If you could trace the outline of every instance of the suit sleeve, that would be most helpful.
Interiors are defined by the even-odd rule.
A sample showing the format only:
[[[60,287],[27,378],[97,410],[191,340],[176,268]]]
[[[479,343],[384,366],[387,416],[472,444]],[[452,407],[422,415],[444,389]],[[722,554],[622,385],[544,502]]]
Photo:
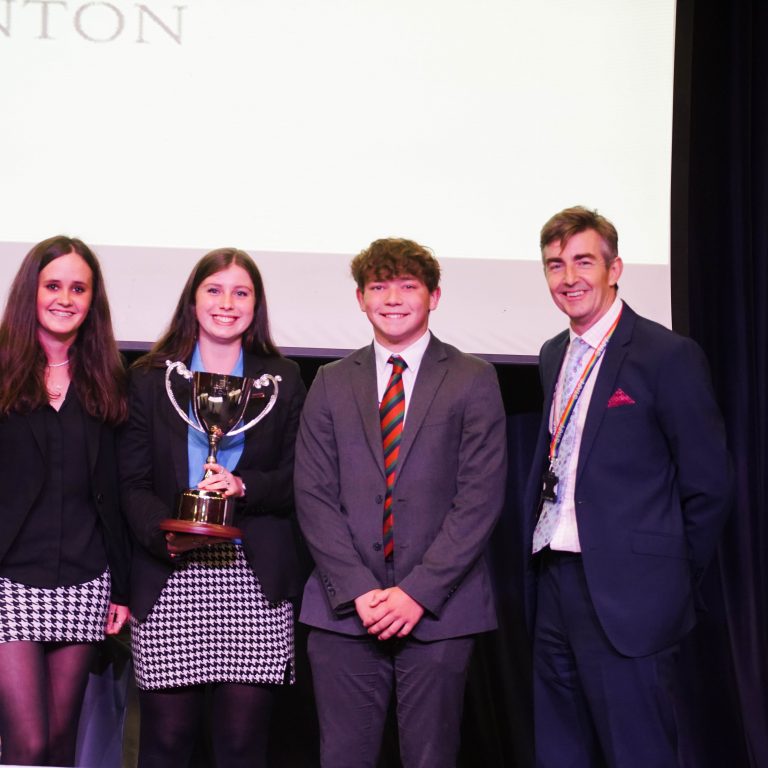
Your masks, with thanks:
[[[294,506],[293,480],[294,468],[294,451],[300,416],[306,394],[306,390],[297,367],[292,365],[281,374],[283,378],[278,395],[278,403],[286,409],[285,417],[281,420],[279,442],[271,448],[279,458],[275,466],[267,468],[248,465],[241,460],[234,474],[241,477],[247,488],[245,500],[239,507],[240,514],[253,515],[274,514],[284,516],[291,514]],[[275,414],[267,414],[266,419],[272,418]],[[246,441],[250,433],[246,432]]]
[[[327,394],[325,370],[321,368],[310,389],[302,415],[296,446],[295,489],[298,520],[322,580],[333,611],[340,615],[354,611],[353,602],[358,596],[381,586],[372,571],[364,564],[357,551],[342,507],[340,495],[339,453],[333,419]]]
[[[155,556],[167,562],[172,562],[167,551],[164,532],[158,527],[161,521],[172,516],[172,510],[154,493],[153,484],[154,461],[153,452],[153,420],[152,379],[151,372],[132,371],[130,376],[129,395],[129,419],[121,431],[118,448],[118,456],[121,504],[130,529],[138,543]]]
[[[657,412],[677,470],[677,485],[684,521],[686,537],[696,580],[700,578],[714,554],[718,539],[730,508],[732,489],[732,475],[723,422],[711,385],[707,362],[701,349],[690,339],[681,339],[682,343],[668,358],[661,367],[656,392]]]
[[[484,364],[474,379],[465,396],[462,422],[455,495],[437,535],[425,552],[421,561],[398,585],[432,614],[439,616],[443,605],[459,586],[463,578],[482,555],[503,507],[507,464],[506,441],[506,419],[496,374],[492,366]]]

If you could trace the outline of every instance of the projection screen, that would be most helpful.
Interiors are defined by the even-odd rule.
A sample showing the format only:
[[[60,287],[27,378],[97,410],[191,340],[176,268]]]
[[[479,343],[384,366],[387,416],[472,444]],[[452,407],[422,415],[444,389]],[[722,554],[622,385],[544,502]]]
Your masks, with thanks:
[[[539,259],[538,230],[551,213],[571,204],[594,206],[616,223],[625,264],[621,295],[637,310],[670,325],[669,224],[675,5],[671,0],[340,0],[221,0],[84,2],[80,0],[0,0],[0,61],[4,115],[0,128],[4,157],[0,188],[0,290],[4,294],[28,245],[58,232],[79,236],[95,248],[103,263],[118,337],[124,347],[146,347],[164,328],[192,264],[209,249],[230,244],[252,252],[264,273],[276,340],[287,352],[337,353],[369,342],[371,330],[356,304],[347,265],[352,255],[380,236],[407,236],[431,247],[443,264],[443,298],[431,321],[434,332],[460,348],[499,360],[531,360],[543,340],[566,325],[547,294]]]

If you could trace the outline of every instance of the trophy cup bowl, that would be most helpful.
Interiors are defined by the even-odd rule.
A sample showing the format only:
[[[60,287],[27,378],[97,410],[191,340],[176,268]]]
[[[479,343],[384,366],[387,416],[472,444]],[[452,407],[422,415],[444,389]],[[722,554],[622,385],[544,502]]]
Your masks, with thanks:
[[[208,456],[205,463],[216,463],[219,444],[224,437],[241,433],[254,426],[270,412],[277,398],[279,377],[266,374],[256,379],[203,372],[190,372],[182,362],[166,361],[166,391],[175,410],[188,425],[205,434],[208,440]],[[218,491],[205,491],[191,487],[180,494],[174,518],[163,520],[160,525],[161,530],[229,539],[239,538],[242,532],[232,524],[236,500]],[[179,407],[171,386],[171,375],[174,371],[191,382],[192,390],[191,397],[194,421]],[[272,384],[273,391],[264,409],[253,419],[245,425],[235,428],[241,422],[253,391]],[[205,478],[214,473],[209,469]]]

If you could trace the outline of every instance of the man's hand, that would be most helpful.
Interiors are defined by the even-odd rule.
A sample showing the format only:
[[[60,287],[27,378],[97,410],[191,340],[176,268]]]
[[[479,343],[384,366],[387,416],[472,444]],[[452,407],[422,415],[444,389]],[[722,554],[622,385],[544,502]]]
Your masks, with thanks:
[[[364,625],[370,634],[376,635],[381,640],[386,640],[394,636],[405,637],[413,630],[423,615],[425,609],[398,586],[382,590],[376,590],[360,597],[370,597],[368,609],[368,622],[361,616]]]
[[[364,627],[366,628],[376,621],[373,612],[373,606],[380,602],[378,595],[383,591],[377,588],[361,595],[356,598],[354,602],[357,613]]]

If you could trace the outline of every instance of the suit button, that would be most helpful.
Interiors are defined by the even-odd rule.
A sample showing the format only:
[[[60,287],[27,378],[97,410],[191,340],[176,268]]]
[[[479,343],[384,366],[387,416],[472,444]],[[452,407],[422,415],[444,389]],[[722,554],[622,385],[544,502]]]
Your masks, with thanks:
[[[104,497],[102,493],[98,493],[96,496],[96,502],[100,504],[102,504],[104,500]]]
[[[379,504],[383,502],[383,496],[379,494],[379,495],[376,496],[375,501],[378,505]]]
[[[382,544],[378,542],[375,542],[373,545],[373,549],[378,552],[379,551],[382,549]]]

